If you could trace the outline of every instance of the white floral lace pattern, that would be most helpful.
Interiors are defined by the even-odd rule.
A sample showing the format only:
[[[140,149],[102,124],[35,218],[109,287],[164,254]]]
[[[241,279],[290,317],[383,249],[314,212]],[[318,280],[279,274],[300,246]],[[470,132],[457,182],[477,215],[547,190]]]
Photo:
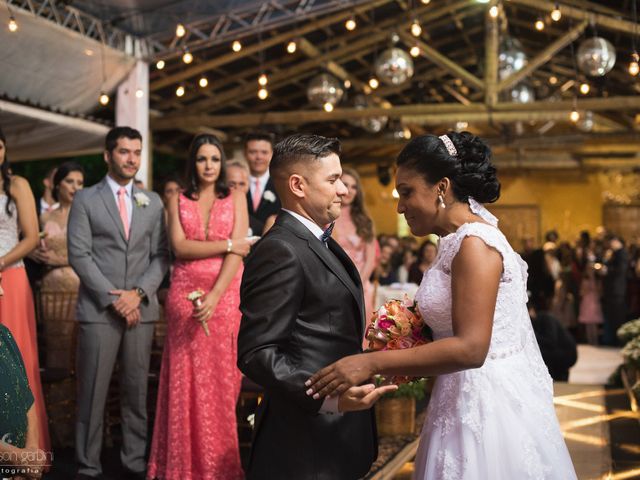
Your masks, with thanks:
[[[10,204],[9,209],[11,216],[7,215],[6,206],[8,200],[9,200],[6,194],[0,194],[0,257],[4,256],[18,244],[19,240],[19,233],[17,209],[14,202]],[[23,266],[22,259],[20,261],[6,267],[16,267]]]
[[[494,316],[489,352],[483,367],[438,376],[431,398],[416,460],[416,479],[423,480],[571,480],[576,478],[555,414],[551,379],[540,355],[526,305],[526,265],[497,228],[497,219],[471,198],[470,207],[488,223],[467,223],[453,233],[441,239],[438,255],[432,267],[424,276],[416,298],[421,313],[433,331],[435,340],[453,336],[451,309],[451,265],[465,237],[476,236],[502,255],[503,267]]]

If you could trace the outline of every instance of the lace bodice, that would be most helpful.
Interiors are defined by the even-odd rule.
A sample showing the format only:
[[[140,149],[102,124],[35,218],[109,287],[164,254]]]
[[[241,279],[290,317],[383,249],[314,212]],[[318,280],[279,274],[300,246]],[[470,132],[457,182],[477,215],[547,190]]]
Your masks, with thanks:
[[[527,265],[511,247],[502,233],[496,227],[483,223],[475,222],[462,225],[457,231],[441,239],[438,254],[433,266],[427,271],[416,297],[421,312],[426,321],[433,330],[436,339],[452,336],[453,332],[451,312],[451,265],[460,248],[463,239],[470,235],[481,238],[486,244],[499,252],[503,260],[503,270],[498,291],[491,341],[488,358],[500,358],[516,352],[522,349],[531,327],[530,321],[526,308],[527,296],[526,291]]]
[[[12,202],[9,208],[11,215],[10,217],[6,211],[6,205],[8,198],[6,194],[0,194],[0,257],[4,256],[18,244],[19,240],[19,230],[17,209],[14,202]],[[24,265],[21,259],[20,261],[8,267],[16,267]]]

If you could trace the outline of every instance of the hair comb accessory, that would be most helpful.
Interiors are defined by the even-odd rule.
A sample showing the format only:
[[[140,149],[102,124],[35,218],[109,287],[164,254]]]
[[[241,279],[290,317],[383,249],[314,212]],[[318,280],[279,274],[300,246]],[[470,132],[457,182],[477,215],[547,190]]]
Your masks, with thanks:
[[[457,156],[457,151],[453,143],[450,138],[446,135],[442,135],[438,137],[444,144],[448,152],[451,156]]]

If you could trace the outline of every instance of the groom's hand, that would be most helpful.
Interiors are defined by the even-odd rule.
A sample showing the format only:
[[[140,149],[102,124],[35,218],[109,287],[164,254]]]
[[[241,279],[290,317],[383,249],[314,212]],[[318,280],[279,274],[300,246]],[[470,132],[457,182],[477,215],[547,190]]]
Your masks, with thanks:
[[[315,400],[323,397],[340,395],[347,391],[350,387],[358,386],[365,382],[370,381],[375,372],[370,361],[372,354],[357,354],[343,358],[315,373],[305,384],[308,388],[307,395],[312,395]]]
[[[340,395],[338,402],[338,408],[340,412],[344,412],[364,410],[371,408],[384,394],[397,390],[398,386],[396,385],[387,385],[376,388],[374,384],[368,384],[350,388]]]

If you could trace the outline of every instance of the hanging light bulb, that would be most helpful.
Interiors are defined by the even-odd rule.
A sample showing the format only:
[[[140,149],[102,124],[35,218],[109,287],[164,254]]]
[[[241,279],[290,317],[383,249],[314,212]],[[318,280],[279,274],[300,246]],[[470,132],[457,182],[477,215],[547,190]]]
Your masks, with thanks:
[[[411,33],[413,36],[418,37],[422,34],[422,29],[419,23],[416,18],[416,20],[414,20],[410,27]]]
[[[580,117],[580,115],[577,110],[574,109],[570,114],[569,118],[573,123],[577,123],[579,121]]]
[[[403,138],[408,139],[410,139],[412,135],[411,131],[408,126],[404,126],[402,130],[403,132]]]
[[[628,72],[633,76],[637,76],[640,71],[640,64],[639,66],[640,57],[636,51],[632,55],[632,60],[629,65]]]
[[[158,70],[162,70],[165,66],[165,62],[164,60],[160,60],[156,63],[156,67]]]
[[[411,48],[409,54],[413,57],[418,57],[420,54],[420,48],[416,45]]]
[[[588,94],[590,90],[590,86],[589,84],[585,82],[580,85],[580,91],[583,95],[587,95]]]
[[[292,41],[289,42],[287,46],[287,51],[290,55],[291,54],[295,53],[297,46],[296,42],[292,40]]]
[[[354,31],[357,26],[357,24],[354,16],[351,16],[345,23],[345,28],[350,31]]]
[[[186,64],[188,64],[192,63],[193,59],[193,56],[186,47],[184,53],[182,57],[182,61]]]
[[[373,77],[371,77],[368,83],[371,88],[374,89],[374,90],[378,88],[379,84],[379,82],[377,78]]]
[[[263,87],[267,85],[268,81],[267,75],[263,73],[259,76],[258,80],[258,84]]]
[[[550,15],[552,20],[556,22],[560,20],[562,16],[562,14],[560,10],[558,2],[557,3],[556,1],[555,6]]]
[[[549,77],[549,80],[548,80],[551,85],[553,85],[557,84],[558,80],[556,76],[552,75],[553,76]]]
[[[204,76],[199,79],[199,85],[202,89],[203,88],[207,87],[208,83],[208,79]]]
[[[175,92],[177,97],[181,97],[185,94],[185,90],[184,86],[181,85],[177,87],[176,92]]]
[[[344,84],[344,87],[348,89],[351,88],[351,81],[347,79],[348,80],[345,80],[343,84]]]
[[[262,100],[264,100],[268,97],[268,93],[267,89],[263,87],[258,90],[258,98]]]
[[[176,36],[180,38],[186,35],[186,29],[183,24],[179,23],[178,23],[176,27]]]
[[[493,5],[489,10],[489,15],[493,18],[497,18],[499,13],[499,10],[497,5]]]
[[[242,49],[242,45],[240,41],[236,40],[232,43],[232,49],[234,52],[238,52]]]
[[[18,29],[19,28],[18,24],[13,16],[10,16],[8,23],[8,28],[11,33],[15,33]]]
[[[536,30],[540,31],[544,30],[545,26],[545,25],[542,19],[541,18],[537,18],[539,19],[535,22],[535,26]]]
[[[142,89],[138,88],[135,93],[136,98],[142,98],[144,95],[144,91]]]
[[[325,102],[323,106],[323,109],[327,112],[331,112],[334,110],[334,106],[333,104],[329,102]]]
[[[101,92],[100,96],[99,97],[99,103],[104,106],[105,106],[109,103],[110,99],[108,95],[104,92]]]

